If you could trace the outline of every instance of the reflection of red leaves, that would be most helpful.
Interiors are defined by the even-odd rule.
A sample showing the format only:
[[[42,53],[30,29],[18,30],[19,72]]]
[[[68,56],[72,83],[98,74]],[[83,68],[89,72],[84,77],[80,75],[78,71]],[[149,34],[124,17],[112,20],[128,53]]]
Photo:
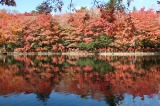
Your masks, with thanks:
[[[93,69],[93,67],[91,66],[85,66],[83,69],[86,71],[92,71]]]
[[[59,60],[55,57],[53,57],[52,60],[53,63],[57,63],[58,61]]]
[[[104,77],[104,81],[110,81],[109,75],[107,73]]]
[[[58,57],[54,57],[57,64],[52,64],[44,63],[38,66],[31,62],[32,58],[25,57],[27,58],[21,57],[15,57],[16,61],[23,62],[21,61],[30,60],[31,64],[28,66],[28,62],[24,62],[23,71],[23,76],[19,73],[19,69],[17,65],[0,65],[0,94],[9,94],[15,92],[23,92],[30,93],[34,92],[43,93],[50,93],[54,87],[57,91],[74,93],[82,95],[88,95],[88,91],[91,92],[92,97],[97,99],[106,96],[116,94],[120,94],[129,93],[135,96],[137,95],[142,96],[145,94],[151,95],[152,94],[156,94],[159,90],[159,83],[160,77],[159,66],[155,65],[151,68],[146,71],[143,69],[138,70],[132,62],[133,57],[122,59],[118,57],[114,57],[115,60],[119,60],[122,62],[116,61],[112,61],[112,58],[107,57],[103,57],[105,61],[107,60],[111,63],[115,70],[107,73],[105,75],[98,72],[93,72],[93,67],[87,65],[82,68],[82,66],[78,66],[77,62],[78,58],[76,60],[72,58],[70,59],[62,56]],[[62,69],[57,66],[59,64],[59,60],[66,62],[70,61],[67,66],[62,66]],[[46,57],[38,56],[35,58],[42,61],[44,60],[48,60],[44,58]],[[141,60],[138,56],[136,59],[138,63],[141,63]],[[74,65],[69,63],[73,63],[74,60]]]
[[[81,71],[81,67],[75,67],[75,70],[80,71]]]
[[[48,79],[51,78],[51,74],[46,72],[45,73],[41,73],[41,77],[44,78]]]
[[[44,82],[39,82],[41,83],[37,84],[37,88],[38,88],[36,92],[44,94],[50,94],[52,91],[52,89],[50,85],[50,82],[48,82],[42,81]]]
[[[58,72],[59,71],[59,67],[54,67],[53,70],[54,72]]]
[[[45,76],[47,79],[51,78],[51,74],[50,73],[46,73]]]

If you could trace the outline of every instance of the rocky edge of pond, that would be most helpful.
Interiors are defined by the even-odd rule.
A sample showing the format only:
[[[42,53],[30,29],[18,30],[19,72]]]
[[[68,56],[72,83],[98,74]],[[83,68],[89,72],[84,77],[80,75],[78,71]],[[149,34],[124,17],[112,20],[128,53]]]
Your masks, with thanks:
[[[97,53],[91,52],[63,52],[59,53],[61,52],[56,53],[52,52],[0,52],[0,55],[74,55],[72,56],[81,55],[85,55],[83,56],[90,55],[98,55],[102,56],[100,55],[105,56],[149,56],[160,55],[160,52],[101,52]]]

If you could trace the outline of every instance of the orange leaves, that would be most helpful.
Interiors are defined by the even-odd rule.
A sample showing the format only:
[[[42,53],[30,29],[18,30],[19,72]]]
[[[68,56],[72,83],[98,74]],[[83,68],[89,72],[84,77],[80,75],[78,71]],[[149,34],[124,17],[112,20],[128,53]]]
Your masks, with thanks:
[[[84,38],[84,41],[87,43],[92,42],[94,40],[91,38]]]
[[[59,38],[59,35],[61,31],[59,29],[59,25],[52,16],[51,14],[45,14],[29,15],[21,14],[20,17],[23,18],[23,22],[24,24],[23,26],[22,37],[24,41],[24,51],[32,51],[32,50],[40,52],[41,51],[55,51],[58,49],[52,49],[52,45],[54,47],[56,47],[55,42],[58,42]],[[58,45],[60,45],[59,43]]]
[[[92,71],[93,69],[93,67],[91,66],[85,66],[83,69],[86,71]]]
[[[140,34],[143,33],[142,37],[143,36],[144,36],[150,39],[154,38],[154,36],[159,36],[159,32],[158,34],[160,27],[160,23],[158,21],[158,16],[159,18],[158,14],[156,14],[153,10],[149,10],[145,11],[143,7],[140,11],[136,11],[131,13],[132,19],[135,25],[136,29]]]
[[[1,10],[0,13],[0,18],[1,16],[0,23],[0,29],[1,43],[5,44],[9,42],[16,42],[18,39],[19,32],[20,34],[22,31],[22,26],[21,28],[22,23],[20,19],[16,16],[11,14],[6,13],[4,10]]]
[[[49,14],[39,14],[38,16],[37,14],[36,21],[37,25],[40,27],[46,28],[46,29],[50,28],[50,25],[53,21],[53,19],[51,15]]]
[[[107,11],[101,11],[98,9],[91,11],[78,11],[74,13],[59,15],[52,16],[51,14],[30,14],[32,13],[17,14],[13,15],[8,13],[4,10],[0,10],[0,41],[1,47],[3,46],[6,51],[16,50],[15,51],[39,52],[43,51],[44,52],[63,52],[73,50],[77,51],[82,50],[90,50],[94,51],[95,50],[101,52],[101,50],[106,51],[106,50],[111,51],[133,51],[134,47],[138,47],[135,49],[143,51],[144,47],[153,48],[157,51],[159,50],[160,24],[160,15],[156,14],[153,10],[148,10],[146,11],[143,9],[129,13],[122,12],[118,11],[114,12]],[[79,44],[84,41],[86,43],[92,43],[95,45],[88,45],[88,47],[81,45],[79,47]],[[110,40],[106,40],[105,36],[109,36]],[[100,42],[101,38],[105,39]],[[103,43],[106,41],[108,43]],[[147,43],[150,42],[150,45]]]
[[[4,44],[6,41],[6,37],[3,36],[5,35],[0,35],[0,44]]]

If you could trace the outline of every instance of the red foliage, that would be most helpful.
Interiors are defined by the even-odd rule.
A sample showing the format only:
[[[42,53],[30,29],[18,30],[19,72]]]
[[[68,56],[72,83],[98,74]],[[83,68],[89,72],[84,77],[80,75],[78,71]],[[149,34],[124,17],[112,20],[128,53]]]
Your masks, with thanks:
[[[13,42],[11,43],[16,43],[18,39],[18,35],[21,31],[22,33],[22,23],[21,19],[17,16],[12,14],[7,14],[5,10],[0,10],[0,32],[1,44],[5,44],[9,43]]]
[[[155,13],[153,10],[149,10],[145,11],[143,7],[140,11],[135,11],[131,13],[132,19],[134,23],[136,30],[138,33],[135,35],[140,37],[138,38],[141,39],[149,39],[154,42],[158,42],[158,40],[160,36],[160,18],[159,20],[160,15]]]
[[[6,50],[7,51],[11,51],[34,52],[32,51],[39,52],[45,52],[49,51],[56,52],[62,52],[72,50],[73,48],[77,50],[80,49],[78,44],[83,41],[86,43],[91,43],[95,41],[95,39],[99,39],[102,38],[98,35],[107,36],[111,37],[113,42],[108,45],[107,44],[97,48],[91,50],[95,50],[98,48],[99,51],[103,50],[122,51],[134,51],[134,49],[140,51],[147,50],[145,51],[154,50],[158,52],[160,43],[159,44],[160,32],[160,18],[159,20],[160,15],[155,13],[153,10],[149,10],[145,11],[143,7],[143,9],[129,13],[126,13],[121,11],[112,13],[111,11],[105,10],[101,11],[98,9],[91,11],[78,11],[74,13],[54,16],[50,14],[30,14],[32,13],[17,14],[13,15],[8,13],[4,10],[0,10],[0,42],[1,50],[2,51]]]
[[[158,65],[154,65],[150,68],[146,70],[140,68],[140,63],[143,64],[141,58],[137,57],[137,61],[139,64],[133,64],[134,57],[125,58],[121,57],[107,57],[103,57],[104,60],[101,60],[101,62],[106,62],[107,59],[114,68],[114,71],[108,72],[104,74],[100,73],[99,70],[93,70],[93,67],[87,65],[83,67],[77,64],[79,59],[73,58],[75,57],[70,58],[61,56],[62,57],[53,57],[54,63],[42,62],[48,59],[49,57],[36,56],[28,57],[19,56],[14,59],[18,62],[18,64],[14,63],[12,64],[4,65],[4,62],[0,67],[0,95],[6,95],[15,92],[20,93],[22,92],[29,93],[50,94],[52,90],[57,91],[75,93],[81,95],[88,95],[88,93],[94,98],[98,99],[115,94],[122,95],[120,94],[128,93],[137,96],[150,95],[155,94],[159,92],[159,86],[160,74]],[[19,62],[24,62],[23,68],[20,66],[19,68]],[[20,75],[20,69],[24,73]],[[38,66],[36,61],[40,61]],[[67,64],[69,65],[63,65],[63,63]],[[96,95],[98,92],[99,96]],[[136,66],[138,65],[138,69]],[[117,60],[119,61],[112,61]],[[4,59],[6,58],[2,57]]]

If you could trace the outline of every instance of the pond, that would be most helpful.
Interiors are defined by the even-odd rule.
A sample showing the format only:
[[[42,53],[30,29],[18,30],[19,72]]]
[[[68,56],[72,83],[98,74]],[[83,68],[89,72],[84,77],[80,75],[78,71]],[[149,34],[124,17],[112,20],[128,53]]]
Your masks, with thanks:
[[[34,56],[36,55],[28,56],[2,56],[1,54],[0,59],[0,106],[160,106],[160,57],[152,56],[141,56],[137,57],[127,56],[122,57],[110,56],[71,56]]]

